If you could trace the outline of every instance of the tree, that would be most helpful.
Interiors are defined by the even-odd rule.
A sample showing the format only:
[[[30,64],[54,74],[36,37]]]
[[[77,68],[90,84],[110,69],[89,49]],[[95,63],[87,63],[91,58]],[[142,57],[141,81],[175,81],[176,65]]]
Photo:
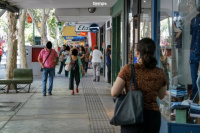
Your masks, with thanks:
[[[27,68],[27,60],[26,56],[25,43],[25,38],[24,34],[25,28],[25,23],[27,10],[25,8],[22,12],[22,13],[19,17],[19,26],[18,30],[19,28],[18,40],[19,50],[20,60],[21,68]]]
[[[17,40],[16,36],[17,34],[17,30],[16,26],[17,20],[15,18],[15,14],[10,12],[7,12],[8,26],[8,51],[7,55],[8,53],[7,64],[7,73],[6,78],[8,79],[12,79],[13,77],[13,72],[14,68],[18,67],[17,66]]]
[[[29,15],[31,16],[32,20],[36,27],[36,28],[40,34],[41,38],[41,44],[44,45],[45,45],[48,40],[47,37],[47,25],[46,25],[48,17],[49,17],[50,9],[44,10],[46,9],[40,9],[42,10],[38,9],[34,9],[36,10],[28,10]],[[41,27],[39,30],[38,23],[41,23]]]

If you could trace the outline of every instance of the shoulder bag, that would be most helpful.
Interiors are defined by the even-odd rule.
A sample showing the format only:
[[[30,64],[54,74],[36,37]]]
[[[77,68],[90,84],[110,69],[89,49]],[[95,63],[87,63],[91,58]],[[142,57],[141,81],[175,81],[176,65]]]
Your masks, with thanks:
[[[68,62],[68,66],[66,63],[65,68],[66,71],[71,71],[71,56],[69,56],[67,60],[68,60],[69,64]]]
[[[44,65],[49,56],[51,52],[52,51],[50,51],[47,57],[43,63],[43,65]],[[42,66],[40,71],[42,72],[43,70]]]
[[[134,65],[132,63],[131,65],[131,69],[132,73],[131,74],[131,79],[129,88],[129,92],[125,95],[121,95],[116,98],[115,100],[115,104],[114,115],[112,119],[110,120],[110,124],[117,126],[120,125],[131,125],[141,123],[143,123],[143,96],[142,91],[137,89],[137,85],[135,77]],[[132,90],[132,82],[134,82],[134,90]]]

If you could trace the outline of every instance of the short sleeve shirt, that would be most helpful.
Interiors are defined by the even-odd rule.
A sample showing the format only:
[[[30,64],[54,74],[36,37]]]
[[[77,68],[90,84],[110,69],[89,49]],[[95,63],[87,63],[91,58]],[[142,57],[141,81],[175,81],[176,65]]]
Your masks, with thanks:
[[[109,51],[106,56],[106,64],[107,66],[111,65],[111,61],[110,54],[111,56],[111,51]]]
[[[95,62],[100,63],[101,61],[101,57],[103,56],[100,50],[95,49],[95,51],[94,49],[91,55],[92,57],[92,62]]]
[[[53,49],[51,49],[51,52],[48,58],[44,64],[44,67],[49,68],[54,68],[54,62],[55,64],[54,59],[58,57],[58,56],[57,52]],[[45,48],[41,50],[39,54],[38,58],[42,59],[43,63],[47,57],[49,53],[46,49],[47,48]]]
[[[134,64],[137,86],[139,90],[142,90],[144,98],[144,107],[145,109],[159,111],[159,108],[157,104],[157,100],[158,92],[161,88],[162,87],[166,85],[166,76],[163,70],[159,68],[150,69],[146,69],[143,65],[138,64]],[[131,68],[130,63],[129,65],[125,65],[121,71],[119,72],[118,77],[122,78],[125,82],[125,88],[128,93],[129,89],[131,74]],[[132,90],[134,90],[134,83],[132,86]]]

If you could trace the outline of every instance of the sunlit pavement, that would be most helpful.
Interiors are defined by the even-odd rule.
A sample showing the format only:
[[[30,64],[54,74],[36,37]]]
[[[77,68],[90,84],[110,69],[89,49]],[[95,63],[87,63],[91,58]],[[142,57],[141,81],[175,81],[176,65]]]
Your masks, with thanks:
[[[54,133],[101,133],[99,132],[105,133],[120,132],[119,127],[114,127],[109,124],[109,120],[113,114],[114,104],[110,95],[110,91],[111,87],[108,83],[107,84],[102,76],[100,82],[92,82],[92,69],[89,69],[89,71],[86,75],[81,81],[78,94],[72,95],[70,90],[68,88],[68,78],[64,77],[64,70],[59,76],[57,73],[58,65],[56,71],[56,75],[54,79],[53,93],[52,97],[47,94],[46,98],[42,95],[41,76],[35,77],[33,82],[31,86],[31,93],[22,92],[16,93],[13,89],[7,94],[0,92],[0,133]],[[5,66],[1,64],[0,69],[0,78],[5,78]]]

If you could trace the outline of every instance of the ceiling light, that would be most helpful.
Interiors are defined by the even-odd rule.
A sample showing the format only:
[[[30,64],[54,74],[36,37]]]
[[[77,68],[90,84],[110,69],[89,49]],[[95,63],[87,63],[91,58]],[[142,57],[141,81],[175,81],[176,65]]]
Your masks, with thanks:
[[[143,1],[146,2],[146,0]]]

